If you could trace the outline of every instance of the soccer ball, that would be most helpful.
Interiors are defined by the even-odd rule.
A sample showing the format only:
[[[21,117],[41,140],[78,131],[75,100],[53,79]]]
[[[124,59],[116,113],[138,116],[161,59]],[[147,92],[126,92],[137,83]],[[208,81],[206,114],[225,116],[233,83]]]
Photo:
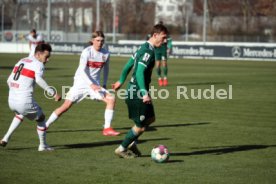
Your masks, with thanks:
[[[163,145],[158,145],[154,147],[151,152],[151,156],[152,160],[158,163],[163,163],[169,160],[169,152],[167,147]]]

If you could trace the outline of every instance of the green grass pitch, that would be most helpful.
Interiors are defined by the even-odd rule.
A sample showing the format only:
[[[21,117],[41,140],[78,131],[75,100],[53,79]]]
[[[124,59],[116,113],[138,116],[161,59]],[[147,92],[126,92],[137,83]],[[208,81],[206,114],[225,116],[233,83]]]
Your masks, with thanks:
[[[112,126],[123,133],[119,137],[106,137],[101,135],[103,122],[104,104],[96,101],[85,100],[74,106],[49,128],[47,136],[48,143],[55,148],[55,152],[37,152],[38,141],[36,130],[36,123],[25,119],[22,124],[13,135],[7,147],[0,149],[0,184],[27,183],[102,183],[106,184],[127,183],[155,183],[178,184],[182,183],[193,184],[215,184],[252,184],[273,184],[276,180],[276,62],[229,61],[209,60],[169,59],[169,86],[165,88],[158,88],[155,70],[153,74],[152,85],[159,89],[167,89],[169,93],[169,99],[155,99],[154,104],[157,118],[151,129],[141,136],[139,147],[144,155],[140,158],[129,160],[119,159],[114,154],[114,149],[119,145],[125,134],[133,124],[127,117],[127,110],[124,100],[117,99],[116,112]],[[62,86],[71,86],[79,59],[79,55],[53,55],[46,67],[45,78],[49,85],[55,86],[60,93]],[[8,128],[13,117],[7,103],[8,91],[6,81],[8,76],[17,60],[25,56],[21,54],[0,54],[0,138],[4,135]],[[208,89],[212,84],[217,89],[227,89],[230,84],[233,89],[232,99],[187,99],[183,98],[177,99],[177,86],[185,86],[189,89]],[[158,144],[165,144],[171,152],[170,161],[161,165],[151,161],[150,154],[152,147]],[[47,116],[63,102],[55,102],[44,97],[43,90],[37,86],[35,92],[36,100]],[[122,57],[111,57],[109,85],[117,80],[123,66],[128,58]]]

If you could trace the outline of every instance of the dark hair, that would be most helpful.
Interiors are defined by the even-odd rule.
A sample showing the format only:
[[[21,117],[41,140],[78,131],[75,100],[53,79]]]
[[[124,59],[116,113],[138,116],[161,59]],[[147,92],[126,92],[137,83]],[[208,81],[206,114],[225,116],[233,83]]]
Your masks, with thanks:
[[[168,34],[168,29],[162,24],[158,24],[154,25],[154,26],[151,32],[151,37],[154,33],[158,33],[165,32],[163,33]]]
[[[48,51],[51,52],[52,50],[51,45],[47,43],[40,43],[42,44],[38,44],[35,49],[35,53],[40,52]]]
[[[32,29],[31,32],[32,33],[36,33],[36,29]]]

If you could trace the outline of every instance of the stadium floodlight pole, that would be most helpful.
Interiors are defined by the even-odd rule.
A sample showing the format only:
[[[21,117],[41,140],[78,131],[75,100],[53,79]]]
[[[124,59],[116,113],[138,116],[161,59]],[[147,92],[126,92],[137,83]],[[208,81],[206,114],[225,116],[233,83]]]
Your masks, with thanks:
[[[186,1],[185,8],[186,17],[184,18],[186,18],[185,25],[186,32],[185,33],[185,41],[188,41],[188,37],[189,27],[189,17],[188,8],[189,10],[188,5]]]
[[[113,0],[113,36],[112,43],[115,43],[116,41],[116,23],[117,25],[116,20],[116,0]]]
[[[99,30],[100,28],[100,2],[101,1],[97,0],[96,7],[96,30]]]
[[[1,22],[1,33],[2,31],[1,38],[2,36],[1,41],[4,42],[4,12],[5,6],[3,0],[2,3],[2,9]]]
[[[203,15],[204,13],[203,18],[203,34],[202,32],[203,36],[202,34],[203,40],[204,45],[206,41],[206,24],[207,26],[206,22],[207,10],[207,0],[204,0],[204,11]]]
[[[48,42],[52,41],[51,40],[51,0],[48,0],[47,11],[47,34]]]

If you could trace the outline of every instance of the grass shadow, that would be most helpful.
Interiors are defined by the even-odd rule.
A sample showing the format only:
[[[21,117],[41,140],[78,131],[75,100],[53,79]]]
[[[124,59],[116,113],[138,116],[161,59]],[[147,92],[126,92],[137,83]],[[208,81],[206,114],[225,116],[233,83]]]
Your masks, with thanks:
[[[162,163],[154,162],[152,159],[152,162],[158,164],[163,164],[161,165],[166,164],[180,163],[185,161],[183,160],[170,160],[170,159],[167,161]],[[143,156],[142,155],[142,157],[143,157]]]
[[[219,155],[224,154],[237,152],[248,151],[262,149],[271,148],[276,147],[276,145],[236,145],[234,146],[229,146],[211,147],[206,147],[211,149],[196,151],[188,153],[183,153],[184,156],[197,155],[208,154],[212,154]],[[174,155],[181,155],[181,153],[174,153]]]
[[[169,164],[175,163],[184,162],[184,160],[168,160],[168,161],[164,163]]]
[[[187,156],[202,155],[211,154],[216,155],[220,155],[230,153],[240,152],[245,151],[249,151],[261,149],[271,148],[276,147],[276,145],[238,145],[234,146],[230,146],[212,147],[206,147],[211,149],[206,149],[197,151],[189,152],[172,152],[171,151],[170,156]],[[141,157],[150,157],[150,155],[144,155]]]
[[[117,145],[121,144],[122,140],[115,140],[113,141],[103,141],[101,142],[85,143],[67,144],[63,145],[52,145],[50,146],[56,149],[78,149],[87,148],[100,147],[104,146]],[[151,141],[168,140],[171,138],[156,138],[154,139],[143,139],[139,140],[139,144]],[[6,148],[4,149],[11,150],[24,150],[37,149],[37,147],[23,147],[21,148]]]
[[[55,77],[62,78],[73,78],[75,76],[72,74],[70,75],[58,75]]]
[[[48,70],[61,70],[61,68],[55,67],[45,67],[46,72]]]
[[[216,81],[212,82],[193,82],[181,83],[177,83],[178,86],[187,86],[202,85],[210,85],[223,84],[227,84],[227,83],[223,81],[219,81],[215,82]]]
[[[60,149],[75,149],[88,148],[99,147],[104,146],[117,145],[121,144],[122,140],[115,140],[113,141],[107,141],[91,143],[86,143],[70,144],[64,145],[60,147],[61,146],[55,146],[53,147],[58,147]],[[156,138],[154,139],[143,139],[139,140],[139,144],[151,141],[168,140],[171,138]]]
[[[192,123],[178,124],[173,124],[159,125],[155,125],[151,127],[157,128],[172,127],[182,127],[191,126],[206,125],[211,123],[209,122],[198,122],[196,123]]]
[[[178,127],[182,127],[191,126],[206,125],[211,123],[209,122],[198,122],[196,123],[186,123],[180,124],[182,123],[174,124],[169,124],[159,125],[155,125],[148,127],[149,128],[145,131],[156,131],[158,127],[159,128],[165,128]],[[120,129],[130,129],[130,127],[123,127],[121,128],[117,128]]]
[[[3,70],[11,70],[15,67],[13,66],[1,66],[0,69]]]
[[[68,132],[66,133],[75,132],[88,132],[97,131],[101,132],[103,130],[101,129],[72,129],[74,130],[70,129],[61,129],[59,130],[49,130],[48,129],[47,134],[52,133],[64,133]]]
[[[145,131],[156,131],[158,127],[159,128],[174,127],[182,127],[191,126],[206,125],[211,123],[209,122],[199,122],[195,123],[175,124],[157,125],[148,127],[149,128]],[[100,132],[103,130],[101,129],[74,129],[76,130],[68,129],[62,129],[60,130],[48,130],[47,133],[64,133],[69,132],[67,133],[74,132],[89,132],[96,131]],[[130,130],[131,127],[123,127],[119,128],[115,128],[117,131],[122,130]]]

